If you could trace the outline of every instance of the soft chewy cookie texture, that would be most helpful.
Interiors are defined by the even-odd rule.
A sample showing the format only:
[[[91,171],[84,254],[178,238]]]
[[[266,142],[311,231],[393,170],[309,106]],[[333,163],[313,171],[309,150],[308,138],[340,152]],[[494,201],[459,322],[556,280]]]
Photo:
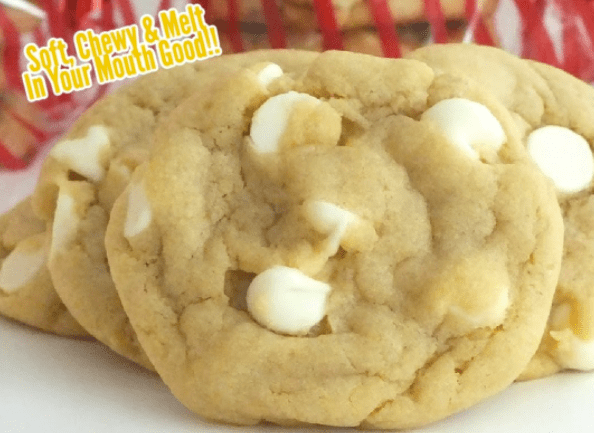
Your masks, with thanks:
[[[231,59],[225,57],[160,71],[140,78],[98,102],[81,116],[64,138],[51,151],[45,162],[33,198],[33,204],[38,216],[50,224],[51,244],[48,254],[48,265],[56,290],[75,318],[95,337],[117,352],[148,368],[153,368],[141,347],[123,309],[109,271],[104,244],[105,230],[112,204],[127,184],[132,172],[147,156],[152,144],[152,134],[158,122],[187,97],[201,92],[221,77],[240,68],[243,63],[254,61],[254,57],[237,56]],[[278,61],[291,65],[295,60],[286,56]]]
[[[49,240],[45,228],[45,223],[34,216],[29,197],[17,205],[10,211],[0,217],[0,314],[45,331],[72,336],[88,336],[87,332],[78,324],[68,311],[54,290],[46,264],[49,246]]]
[[[407,428],[438,420],[500,391],[520,374],[536,350],[545,325],[559,271],[562,245],[562,221],[553,189],[527,156],[515,123],[506,108],[470,81],[450,80],[418,61],[382,59],[338,51],[315,55],[299,52],[278,52],[266,62],[257,61],[180,105],[156,131],[151,160],[139,167],[112,209],[106,240],[110,268],[126,312],[156,370],[182,403],[206,418],[251,425],[264,420],[282,424],[303,423],[384,428]],[[283,56],[295,59],[293,65],[277,65]]]
[[[558,69],[539,63],[520,59],[508,53],[488,47],[468,45],[446,45],[418,50],[411,57],[425,62],[437,71],[471,76],[482,83],[508,107],[515,117],[531,156],[554,183],[564,219],[565,233],[563,260],[558,284],[547,327],[539,350],[520,378],[525,379],[540,377],[565,369],[594,370],[594,245],[594,160],[591,152],[594,147],[594,128],[591,121],[594,115],[594,88]]]

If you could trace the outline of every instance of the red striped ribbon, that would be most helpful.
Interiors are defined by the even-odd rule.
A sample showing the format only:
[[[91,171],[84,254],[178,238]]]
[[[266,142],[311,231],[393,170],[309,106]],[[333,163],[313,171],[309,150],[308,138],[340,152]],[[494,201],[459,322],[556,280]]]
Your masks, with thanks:
[[[401,57],[401,53],[399,39],[396,30],[395,20],[388,5],[386,0],[369,0],[368,4],[372,14],[382,46],[383,52],[385,57],[396,58]]]
[[[41,144],[44,141],[49,138],[49,135],[44,131],[34,125],[24,118],[13,111],[9,111],[7,114],[9,115],[31,133],[38,141],[37,145]]]
[[[171,8],[171,0],[161,0],[159,5],[158,7],[158,11],[167,10]]]
[[[210,1],[208,0],[192,0],[189,2],[193,4],[197,4],[201,5],[205,12],[204,18],[206,22],[210,22]]]
[[[4,40],[4,50],[2,62],[5,65],[12,65],[12,67],[5,67],[4,71],[9,87],[22,87],[21,77],[19,63],[21,52],[21,40],[19,32],[7,15],[3,6],[0,5],[0,28],[2,29]]]
[[[11,154],[8,150],[6,145],[5,145],[0,138],[0,167],[11,170],[16,170],[24,168],[27,164],[26,161],[20,159]]]
[[[101,29],[114,29],[116,26],[114,16],[114,9],[112,0],[99,0],[102,1],[101,15],[102,19],[101,20]],[[89,12],[85,16],[89,20]],[[81,14],[81,19],[83,17]]]
[[[160,23],[158,14],[161,10],[162,11],[170,9],[171,5],[171,4],[170,0],[161,0],[159,4],[155,13],[155,25],[160,27]]]
[[[433,41],[436,43],[446,43],[448,40],[448,34],[446,26],[446,22],[441,5],[440,0],[424,0],[425,8],[424,8],[427,19],[431,26],[431,30]]]
[[[227,0],[228,4],[228,25],[229,27],[227,31],[229,35],[232,48],[234,52],[239,52],[244,51],[244,48],[240,30],[239,27],[238,7],[237,0]]]
[[[65,38],[65,31],[66,27],[63,21],[63,14],[59,12],[64,7],[60,4],[57,8],[53,0],[41,0],[40,4],[46,15],[49,32],[53,37],[60,38]]]
[[[271,48],[280,49],[287,47],[286,34],[279,10],[275,0],[262,0],[262,7],[266,23],[269,43]]]
[[[473,32],[473,39],[477,44],[493,46],[496,44],[495,43],[483,19],[482,11],[477,8],[476,0],[465,0],[465,13],[469,26],[468,30]]]
[[[590,46],[594,45],[594,2],[590,0],[564,0],[564,4],[573,6],[575,9],[575,14],[580,17],[584,24],[587,33],[589,37],[588,45]]]
[[[318,24],[322,34],[323,40],[323,46],[325,50],[343,50],[344,48],[342,39],[331,0],[314,0],[314,8],[317,16]]]
[[[536,4],[531,1],[521,0],[514,0],[523,23],[522,36],[522,40],[523,46],[522,57],[533,59],[550,64],[556,67],[561,67],[560,62],[555,53],[554,46],[549,34],[544,25],[543,21],[545,4],[542,2]]]
[[[34,30],[33,34],[34,42],[39,46],[43,46],[47,40],[47,36],[44,31],[43,32],[41,25]],[[43,109],[47,109],[51,107],[53,103],[51,95],[46,99],[38,101],[35,103]],[[69,51],[74,48],[69,43]]]
[[[563,52],[564,56],[562,64],[563,69],[576,76],[587,81],[594,81],[594,10],[590,9],[584,0],[579,0],[569,1],[565,0],[559,2],[559,6],[562,10],[564,19],[563,34]]]
[[[126,26],[131,25],[137,24],[136,17],[132,6],[128,0],[117,0],[118,5],[121,13],[123,21]]]

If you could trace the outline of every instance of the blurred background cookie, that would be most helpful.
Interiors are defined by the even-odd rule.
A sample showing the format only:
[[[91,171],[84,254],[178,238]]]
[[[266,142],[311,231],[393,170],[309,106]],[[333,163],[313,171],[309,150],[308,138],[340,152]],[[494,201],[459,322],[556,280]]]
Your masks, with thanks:
[[[70,314],[55,291],[47,267],[50,238],[45,229],[45,223],[34,215],[29,197],[10,211],[0,217],[0,313],[6,316],[42,330],[70,336],[90,336]]]
[[[216,2],[210,7],[208,16],[218,28],[224,52],[232,52],[268,48],[294,48],[320,51],[330,48],[337,48],[381,56],[405,53],[432,42],[461,42],[467,32],[480,31],[484,43],[497,44],[497,38],[493,24],[493,17],[498,4],[498,0],[480,0],[471,8],[463,0],[435,2],[433,10],[428,10],[423,0],[389,0],[385,2],[372,2],[361,0],[345,1],[282,0],[264,10],[261,2],[254,0],[244,0],[236,3],[236,9],[230,9],[228,2]],[[327,32],[335,32],[333,42],[327,39]],[[392,40],[384,40],[389,35]],[[320,8],[325,8],[322,14]]]

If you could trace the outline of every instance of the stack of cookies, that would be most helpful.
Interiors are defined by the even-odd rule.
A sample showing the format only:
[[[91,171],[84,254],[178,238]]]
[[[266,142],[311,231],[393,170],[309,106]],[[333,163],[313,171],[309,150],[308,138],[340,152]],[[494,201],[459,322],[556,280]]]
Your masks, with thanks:
[[[552,67],[519,59],[498,49],[468,45],[429,46],[396,60],[345,52],[262,51],[222,57],[146,75],[92,106],[50,153],[34,194],[0,220],[0,312],[53,333],[91,335],[125,357],[157,372],[181,403],[206,419],[235,424],[275,423],[289,426],[301,423],[387,429],[418,427],[449,416],[503,390],[516,380],[540,377],[565,369],[594,370],[594,288],[591,283],[594,254],[594,88]]]
[[[494,24],[494,16],[499,4],[499,0],[479,0],[472,2],[464,0],[393,0],[369,2],[364,0],[282,0],[264,3],[260,0],[243,0],[234,4],[227,2],[209,2],[207,8],[207,19],[217,27],[224,53],[273,48],[287,48],[320,51],[331,48],[389,57],[396,57],[432,42],[462,42],[465,36],[485,45],[499,44]]]

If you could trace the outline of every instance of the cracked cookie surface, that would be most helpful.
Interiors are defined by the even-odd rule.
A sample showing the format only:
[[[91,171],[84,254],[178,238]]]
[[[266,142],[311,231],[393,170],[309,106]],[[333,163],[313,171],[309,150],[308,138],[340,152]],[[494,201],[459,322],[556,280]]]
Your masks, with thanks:
[[[527,156],[512,116],[497,100],[468,81],[453,86],[447,76],[438,76],[420,61],[383,59],[343,52],[316,54],[288,51],[269,58],[255,57],[252,64],[181,104],[155,132],[155,146],[148,162],[139,167],[113,208],[106,237],[110,267],[125,310],[155,368],[180,401],[205,418],[241,424],[269,421],[281,424],[307,423],[384,428],[404,428],[427,424],[469,406],[505,388],[521,372],[537,348],[550,306],[561,258],[562,222],[553,190]],[[278,65],[283,55],[296,59],[292,65]]]
[[[589,85],[551,66],[520,59],[506,52],[487,47],[467,45],[449,45],[442,47],[428,47],[413,53],[411,57],[424,62],[437,71],[466,75],[484,84],[513,113],[522,135],[522,139],[532,156],[555,185],[565,225],[563,260],[558,284],[548,323],[539,350],[520,378],[527,379],[545,376],[565,369],[594,370],[594,269],[592,265],[594,258],[594,192],[593,169],[594,130],[591,120],[594,115],[594,89]]]
[[[45,223],[34,215],[29,197],[18,204],[10,211],[0,217],[0,314],[45,331],[72,336],[88,336],[87,332],[78,324],[68,311],[55,291],[46,265],[49,240],[45,231]]]

